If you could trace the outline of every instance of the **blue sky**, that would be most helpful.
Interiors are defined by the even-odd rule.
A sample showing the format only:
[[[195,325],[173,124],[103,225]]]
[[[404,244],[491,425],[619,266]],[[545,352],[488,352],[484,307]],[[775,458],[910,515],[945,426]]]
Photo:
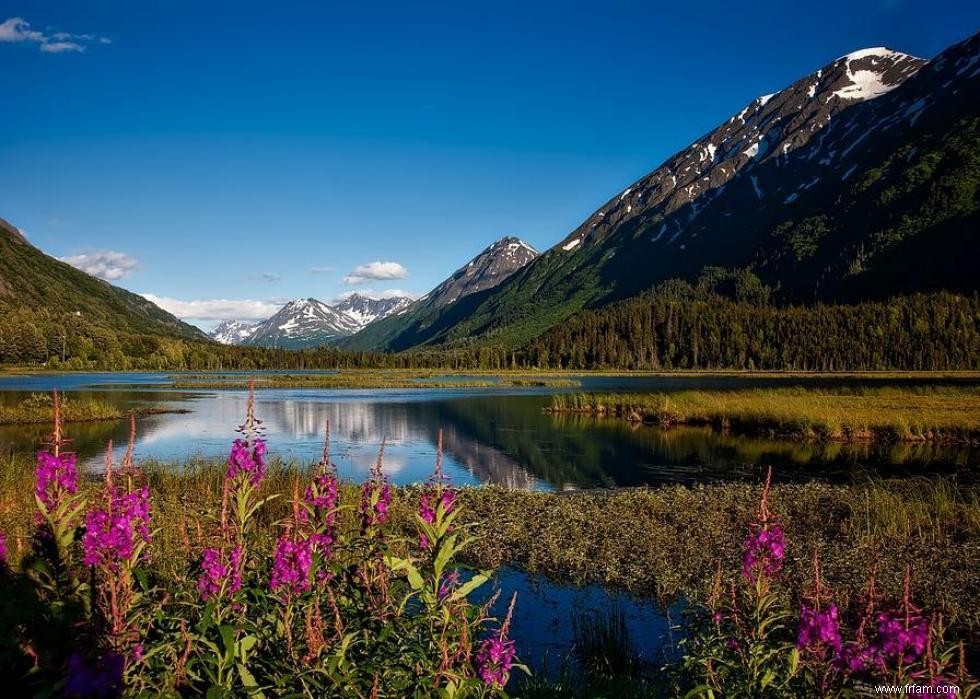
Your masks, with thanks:
[[[553,245],[607,199],[761,94],[773,92],[855,48],[883,45],[926,58],[980,28],[979,3],[876,0],[794,5],[783,2],[342,3],[312,2],[6,2],[0,3],[0,90],[7,97],[0,132],[0,213],[49,254],[70,258],[136,292],[153,294],[181,314],[209,327],[218,317],[260,315],[284,299],[309,295],[328,300],[352,290],[425,292],[493,240],[516,234],[542,250]]]

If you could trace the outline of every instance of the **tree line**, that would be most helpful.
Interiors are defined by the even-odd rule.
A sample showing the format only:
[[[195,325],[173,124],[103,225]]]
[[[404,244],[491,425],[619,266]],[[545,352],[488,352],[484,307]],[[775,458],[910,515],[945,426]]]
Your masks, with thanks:
[[[0,308],[0,363],[70,370],[153,370],[157,371],[290,370],[343,368],[548,369],[582,370],[605,369],[646,370],[703,369],[833,371],[858,370],[935,370],[980,369],[980,297],[942,292],[917,294],[858,304],[772,305],[759,293],[726,296],[711,289],[682,282],[671,282],[643,295],[596,310],[582,311],[521,348],[498,347],[472,340],[466,345],[409,351],[396,354],[346,350],[332,347],[299,350],[225,345],[162,335],[122,332],[76,317],[20,308]]]

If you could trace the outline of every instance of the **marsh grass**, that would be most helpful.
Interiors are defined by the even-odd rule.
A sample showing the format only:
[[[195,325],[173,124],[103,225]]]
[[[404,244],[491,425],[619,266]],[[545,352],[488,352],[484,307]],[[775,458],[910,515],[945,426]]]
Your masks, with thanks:
[[[518,387],[579,387],[581,383],[573,379],[530,373],[516,373],[494,374],[474,372],[458,373],[426,370],[420,371],[392,370],[386,371],[346,370],[332,373],[312,373],[292,374],[284,373],[262,374],[254,377],[255,388],[389,389],[398,388],[483,388],[513,386]],[[173,376],[173,386],[181,389],[210,388],[245,389],[253,379],[246,375],[182,374]]]
[[[680,596],[702,598],[719,560],[732,570],[738,569],[741,542],[731,533],[740,532],[751,518],[759,488],[741,483],[562,494],[506,490],[498,487],[461,488],[462,521],[473,525],[474,540],[466,553],[467,562],[485,569],[509,565],[565,583],[606,585],[669,602]],[[885,593],[899,593],[906,565],[910,565],[918,599],[930,608],[942,610],[959,625],[980,631],[980,490],[943,479],[918,479],[911,481],[868,481],[847,486],[818,483],[775,485],[772,505],[783,515],[787,540],[796,557],[787,561],[785,572],[788,589],[800,593],[809,582],[811,553],[819,550],[828,583],[845,599],[859,593],[873,568]],[[225,464],[215,459],[173,464],[141,461],[137,477],[149,480],[158,532],[154,544],[155,563],[163,576],[209,543],[215,530]],[[22,455],[0,460],[0,529],[8,535],[12,557],[23,553],[33,520],[33,459]],[[281,495],[266,508],[258,527],[270,544],[276,533],[273,523],[285,515],[294,489],[308,476],[307,468],[299,463],[271,462],[264,492]],[[391,511],[392,528],[410,534],[419,495],[418,487],[397,487]],[[359,488],[346,482],[341,489],[342,517],[354,517]],[[94,475],[81,486],[95,490],[101,483]]]
[[[627,394],[559,394],[552,397],[550,412],[607,415],[664,425],[710,425],[718,429],[783,435],[814,440],[886,440],[973,442],[980,440],[980,386],[939,386],[922,387],[782,388],[718,391],[685,390],[673,393]]]
[[[134,415],[138,417],[146,415],[190,411],[147,407],[124,411],[109,401],[94,399],[73,399],[61,397],[61,411],[63,421],[68,423],[122,420]],[[35,393],[15,405],[9,406],[0,405],[0,424],[33,424],[52,423],[54,419],[54,409],[51,395]]]

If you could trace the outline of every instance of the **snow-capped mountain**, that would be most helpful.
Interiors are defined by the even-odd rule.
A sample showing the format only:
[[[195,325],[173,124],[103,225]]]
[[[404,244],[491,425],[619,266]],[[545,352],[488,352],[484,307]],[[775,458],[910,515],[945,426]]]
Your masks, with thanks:
[[[312,298],[300,298],[286,304],[272,317],[256,326],[254,331],[242,344],[276,347],[295,348],[322,345],[352,334],[361,328],[354,319],[324,303]]]
[[[393,338],[414,327],[427,326],[433,316],[452,309],[461,317],[465,317],[466,310],[460,301],[475,298],[479,292],[485,292],[498,286],[538,257],[539,253],[530,245],[517,237],[507,236],[491,244],[423,297],[392,314],[389,318],[373,323],[343,345],[351,347],[371,347],[388,346]]]
[[[933,289],[975,289],[977,275],[966,261],[976,246],[976,199],[959,185],[973,180],[969,168],[980,123],[980,33],[953,46],[928,61],[884,47],[859,50],[839,58],[777,92],[758,97],[734,112],[729,119],[608,200],[566,237],[493,288],[428,314],[407,313],[414,321],[394,328],[394,320],[375,324],[352,340],[363,348],[401,350],[422,345],[469,343],[481,337],[502,346],[520,346],[582,309],[599,307],[643,292],[671,279],[695,281],[712,269],[743,270],[773,291],[776,302],[848,301]]]
[[[345,314],[356,321],[361,328],[375,321],[393,314],[397,313],[412,303],[412,299],[404,296],[394,296],[375,299],[358,293],[355,293],[332,305],[334,309]]]
[[[229,320],[222,322],[211,331],[208,334],[210,338],[222,344],[231,345],[241,344],[254,332],[256,323],[254,322],[235,320]]]
[[[441,308],[469,295],[496,286],[537,257],[539,253],[532,246],[516,237],[508,236],[495,242],[481,252],[434,289],[420,299],[417,305],[435,308]]]
[[[262,322],[254,322],[235,320],[221,322],[208,336],[223,344],[241,344],[290,348],[311,347],[334,343],[339,339],[352,335],[370,323],[401,311],[412,303],[412,299],[404,296],[387,297],[376,299],[360,294],[353,294],[338,303],[331,305],[312,298],[297,299],[286,304],[272,317]]]

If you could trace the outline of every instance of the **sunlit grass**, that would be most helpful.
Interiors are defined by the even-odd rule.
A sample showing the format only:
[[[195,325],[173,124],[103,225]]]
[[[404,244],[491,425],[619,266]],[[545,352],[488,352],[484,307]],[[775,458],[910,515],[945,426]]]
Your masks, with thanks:
[[[625,394],[560,394],[553,397],[550,409],[555,412],[574,412],[614,416],[666,425],[681,424],[708,424],[724,429],[764,432],[819,439],[887,439],[969,441],[980,439],[980,386],[928,386],[924,387],[781,388],[717,391],[690,390],[673,393]]]

